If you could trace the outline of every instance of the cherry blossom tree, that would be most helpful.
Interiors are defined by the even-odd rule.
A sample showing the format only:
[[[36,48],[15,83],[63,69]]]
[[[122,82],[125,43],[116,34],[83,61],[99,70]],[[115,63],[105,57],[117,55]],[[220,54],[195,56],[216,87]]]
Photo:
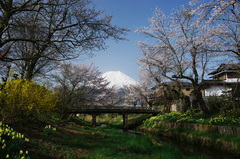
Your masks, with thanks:
[[[204,100],[203,101],[201,90],[202,87],[201,82],[203,81],[210,62],[217,58],[208,51],[218,46],[212,43],[214,40],[214,36],[213,36],[209,25],[201,23],[196,24],[197,17],[192,14],[192,9],[182,7],[181,9],[175,10],[173,14],[168,17],[160,10],[156,9],[153,17],[149,20],[151,25],[148,27],[140,28],[136,31],[145,35],[149,38],[147,42],[140,41],[138,44],[143,54],[143,56],[140,60],[142,67],[145,67],[151,75],[152,79],[160,83],[166,81],[177,81],[182,80],[191,82],[194,90],[192,92],[192,102],[197,106],[205,113],[209,113]]]
[[[190,3],[191,6],[196,7],[192,10],[192,14],[198,14],[198,17],[197,24],[202,22],[205,21],[208,23],[213,25],[212,30],[214,34],[215,38],[214,43],[219,46],[216,50],[212,49],[213,52],[223,53],[227,53],[230,55],[234,55],[235,59],[240,60],[240,1],[238,0],[215,0],[209,1],[192,0]]]
[[[129,103],[134,105],[135,107],[138,104],[143,107],[143,106],[147,107],[146,106],[152,107],[152,101],[150,97],[151,97],[151,92],[148,88],[147,85],[135,85],[133,86],[134,85],[130,86],[125,90],[127,90],[126,93],[125,97],[128,102]]]
[[[139,78],[140,76],[140,80],[139,84],[135,85],[132,85],[126,88],[126,100],[130,103],[136,106],[138,104],[143,107],[143,106],[147,106],[150,107],[155,106],[154,104],[156,100],[156,99],[153,88],[155,86],[155,82],[150,78],[149,77],[149,72],[145,71],[146,70],[141,70],[140,73]],[[147,77],[149,78],[146,78]]]

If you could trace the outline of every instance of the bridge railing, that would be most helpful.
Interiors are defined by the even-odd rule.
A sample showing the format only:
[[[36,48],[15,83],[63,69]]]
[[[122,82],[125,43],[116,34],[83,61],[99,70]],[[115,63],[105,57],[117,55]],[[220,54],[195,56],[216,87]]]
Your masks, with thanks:
[[[161,108],[159,107],[155,107],[157,106],[152,107],[148,107],[144,106],[145,107],[133,106],[78,106],[80,107],[75,107],[72,109],[89,109],[87,110],[94,109],[132,109],[147,110],[158,110]]]
[[[73,113],[76,112],[74,113],[80,112],[78,113],[85,112],[118,112],[116,113],[126,112],[135,113],[133,112],[140,113],[145,113],[143,112],[150,113],[156,113],[160,112],[160,108],[158,107],[149,107],[129,106],[78,106],[80,107],[75,107],[70,110],[69,111]]]

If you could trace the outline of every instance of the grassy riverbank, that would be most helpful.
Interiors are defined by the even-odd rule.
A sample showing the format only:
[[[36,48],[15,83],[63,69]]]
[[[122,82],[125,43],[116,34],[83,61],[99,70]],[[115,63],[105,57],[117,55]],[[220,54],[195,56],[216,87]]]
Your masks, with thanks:
[[[182,142],[209,148],[209,149],[213,149],[220,152],[225,152],[231,154],[235,156],[240,156],[240,138],[239,133],[240,119],[236,112],[235,114],[230,114],[230,112],[228,116],[223,116],[219,115],[215,116],[205,116],[198,112],[188,112],[184,113],[176,112],[172,112],[170,113],[156,116],[151,118],[147,120],[142,124],[140,128],[142,131],[146,131],[163,137],[169,138],[178,142]]]
[[[158,159],[165,158],[163,159],[186,158],[203,158],[201,157],[191,155],[186,155],[177,148],[168,144],[152,142],[152,139],[147,136],[126,133],[108,126],[104,128],[99,127],[97,128],[91,128],[89,123],[80,119],[76,119],[64,124],[62,124],[56,116],[52,116],[40,121],[29,122],[23,127],[16,127],[16,129],[26,136],[30,140],[20,145],[22,151],[18,153],[27,152],[26,154],[22,155],[24,158],[43,159],[58,159],[62,158],[67,159],[119,159],[141,159]],[[14,157],[10,153],[10,158],[21,158],[20,156]]]

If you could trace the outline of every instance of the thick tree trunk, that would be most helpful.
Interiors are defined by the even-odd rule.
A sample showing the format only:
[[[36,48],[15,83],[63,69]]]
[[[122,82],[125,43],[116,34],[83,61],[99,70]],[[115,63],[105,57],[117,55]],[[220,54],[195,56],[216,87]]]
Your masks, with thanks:
[[[204,114],[209,114],[209,111],[203,98],[202,93],[200,89],[197,88],[193,90],[192,95],[192,107],[194,108],[199,107],[201,111],[203,111]]]

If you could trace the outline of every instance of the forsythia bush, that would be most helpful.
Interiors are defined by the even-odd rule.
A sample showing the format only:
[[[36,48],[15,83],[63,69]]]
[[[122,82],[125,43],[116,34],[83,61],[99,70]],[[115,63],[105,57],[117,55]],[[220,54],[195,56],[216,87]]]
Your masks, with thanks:
[[[3,119],[7,118],[18,117],[16,118],[22,117],[31,116],[39,113],[46,112],[53,110],[58,100],[56,93],[50,90],[45,87],[38,84],[32,81],[30,81],[19,79],[18,79],[7,82],[3,89],[0,90],[0,98],[1,112]]]

